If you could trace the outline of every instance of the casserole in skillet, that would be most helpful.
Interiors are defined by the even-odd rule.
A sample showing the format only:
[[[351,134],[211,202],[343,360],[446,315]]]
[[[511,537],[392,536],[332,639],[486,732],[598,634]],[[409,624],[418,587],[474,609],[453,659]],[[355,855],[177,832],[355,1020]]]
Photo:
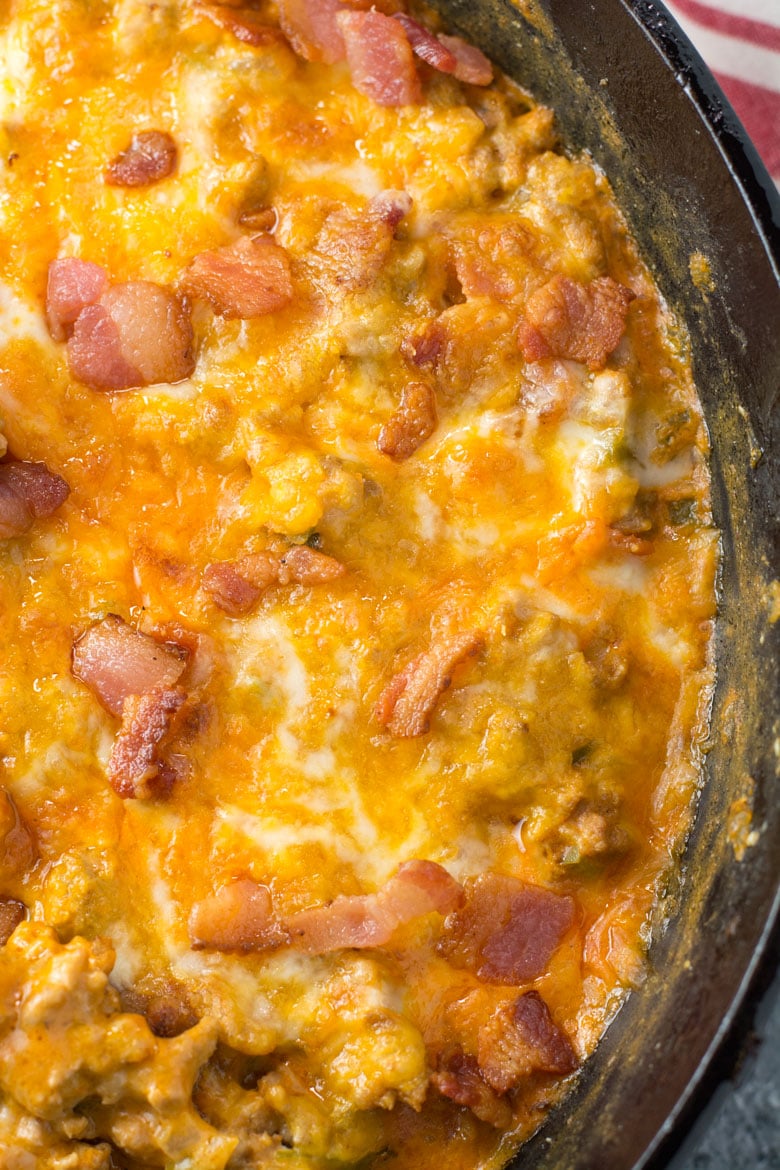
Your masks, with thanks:
[[[420,1166],[445,1142],[455,1165],[486,1165],[509,1154],[593,1049],[627,990],[642,983],[653,907],[689,825],[707,713],[717,540],[710,513],[706,439],[681,327],[663,306],[599,171],[561,148],[552,118],[461,39],[435,35],[409,14],[309,3],[281,7],[68,4],[15,4],[5,20],[4,345],[1,362],[3,707],[2,1143],[18,1166]]]

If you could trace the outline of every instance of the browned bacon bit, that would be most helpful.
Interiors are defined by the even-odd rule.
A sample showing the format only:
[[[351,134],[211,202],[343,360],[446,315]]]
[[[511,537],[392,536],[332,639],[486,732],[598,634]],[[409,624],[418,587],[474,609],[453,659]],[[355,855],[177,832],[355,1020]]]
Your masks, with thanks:
[[[176,143],[168,132],[155,130],[147,130],[133,135],[129,145],[112,160],[105,173],[106,185],[132,188],[152,185],[172,175],[176,167],[178,154]]]
[[[380,105],[392,107],[420,103],[422,96],[421,85],[415,68],[413,52],[405,31],[395,19],[375,11],[363,12],[342,12],[335,18],[344,40],[347,59],[353,83],[357,89]]]
[[[68,497],[71,491],[63,478],[49,471],[45,463],[11,460],[0,464],[0,541],[24,534],[31,528],[35,519],[50,516]]]
[[[61,341],[65,340],[82,309],[98,300],[108,287],[109,279],[105,269],[94,263],[74,258],[62,258],[49,263],[46,299],[46,310],[48,326],[54,340]]]
[[[345,566],[334,558],[307,546],[302,545],[294,547],[284,554],[279,561],[277,578],[280,585],[295,583],[307,586],[328,582],[341,577],[347,572]]]
[[[336,19],[339,12],[344,11],[340,0],[279,0],[279,19],[281,27],[295,52],[306,60],[324,62],[330,64],[343,60],[345,56],[344,40]]]
[[[518,343],[525,359],[532,362],[551,356],[585,363],[593,372],[603,369],[607,358],[618,345],[623,335],[628,307],[635,295],[631,290],[608,277],[599,277],[586,284],[558,274],[529,296],[525,309],[525,320],[518,331]]]
[[[453,1048],[440,1059],[437,1070],[431,1075],[431,1082],[440,1093],[457,1104],[467,1107],[481,1120],[500,1129],[506,1129],[513,1119],[510,1106],[495,1093],[483,1078],[476,1058],[466,1054],[459,1048]]]
[[[486,982],[512,985],[536,978],[544,973],[549,960],[576,918],[573,898],[559,895],[504,874],[486,873],[465,883],[465,905],[446,920],[442,937],[437,945],[439,952],[454,966],[470,969]]]
[[[246,877],[225,884],[215,894],[194,905],[189,921],[189,933],[193,949],[213,949],[225,952],[243,952],[272,950],[284,945],[288,940],[287,933],[274,918],[271,894],[267,887]]]
[[[396,227],[411,206],[411,199],[404,192],[386,191],[371,200],[366,210],[357,213],[351,208],[337,207],[327,217],[314,245],[314,250],[321,261],[319,274],[326,273],[336,285],[348,290],[354,290],[370,286],[384,264],[392,244]]]
[[[461,634],[451,634],[434,643],[429,649],[410,661],[391,681],[381,694],[374,711],[375,719],[393,735],[400,738],[414,737],[425,733],[429,727],[431,715],[439,698],[451,683],[453,670],[461,663],[481,650],[484,645],[484,636],[478,630]]]
[[[254,584],[248,575],[244,575],[239,567],[242,562],[217,562],[207,566],[202,575],[202,585],[217,606],[232,616],[239,616],[249,612],[259,600],[264,590],[262,586]],[[275,582],[275,569],[268,582],[268,587]]]
[[[293,295],[290,266],[286,251],[268,236],[242,237],[231,245],[196,255],[190,264],[185,277],[185,286],[190,293],[207,299],[218,314],[230,318],[250,319],[268,314],[283,308],[291,302]]]
[[[282,33],[277,29],[265,23],[257,12],[250,8],[221,4],[203,4],[202,10],[217,26],[231,33],[238,40],[253,47],[260,47],[277,43],[283,40]]]
[[[185,692],[181,688],[164,689],[160,688],[145,693],[128,695],[124,702],[122,712],[122,725],[115,739],[107,771],[109,782],[121,798],[146,798],[167,793],[173,781],[173,775],[166,765],[163,757],[164,741],[172,735],[175,727],[175,720],[186,699]]]
[[[194,367],[192,324],[185,306],[171,289],[149,281],[135,281],[114,285],[102,294],[98,302],[85,307],[76,319],[68,345],[68,357],[71,374],[92,388],[99,390],[121,390],[164,382],[175,383],[189,376]]]
[[[609,528],[609,544],[613,547],[622,551],[628,552],[636,556],[649,556],[654,550],[653,541],[634,533],[621,531],[615,528]]]
[[[25,905],[21,902],[11,898],[0,898],[0,946],[4,946],[20,922],[24,921],[27,913]]]
[[[456,65],[453,71],[456,78],[464,83],[481,86],[487,86],[493,79],[493,69],[489,60],[479,49],[460,38],[455,36],[442,35],[439,39],[444,47],[456,58]]]
[[[378,449],[394,461],[403,461],[410,457],[434,432],[437,422],[437,413],[435,393],[431,387],[421,382],[410,382],[403,388],[399,406],[380,431],[377,442]]]
[[[444,350],[446,342],[446,331],[444,325],[438,320],[434,320],[420,333],[403,339],[400,346],[402,354],[413,364],[418,367],[435,366]]]
[[[37,859],[37,852],[31,832],[23,821],[11,796],[4,789],[0,788],[0,879],[5,883],[20,878],[33,867]]]
[[[373,197],[369,206],[369,214],[386,224],[394,231],[411,210],[413,202],[411,197],[408,193],[401,190],[388,189]]]
[[[392,878],[375,894],[337,897],[332,903],[292,914],[286,921],[292,944],[305,954],[324,954],[338,949],[379,947],[387,943],[398,927],[433,912],[445,914],[461,904],[462,888],[440,865],[429,861],[415,860],[403,864]]]
[[[72,673],[90,688],[106,709],[116,715],[121,715],[127,697],[171,688],[179,681],[187,665],[187,650],[173,643],[160,643],[150,636],[135,629],[117,615],[109,615],[85,632],[74,644],[72,655]]]
[[[334,558],[305,546],[298,546],[291,549],[282,556],[268,552],[251,554],[234,562],[220,562],[209,565],[203,573],[202,584],[217,605],[232,616],[239,616],[250,611],[268,588],[275,584],[285,585],[295,583],[308,586],[332,581],[344,575],[347,568]]]
[[[177,980],[169,976],[143,976],[139,983],[126,986],[121,993],[122,1010],[145,1016],[154,1035],[168,1038],[179,1035],[197,1022],[197,1018],[188,999],[185,987]]]
[[[404,13],[397,13],[393,17],[402,25],[414,53],[427,63],[439,71],[449,74],[454,74],[458,63],[454,53],[442,43],[440,39],[418,22]]]
[[[514,1088],[520,1079],[538,1071],[560,1074],[568,1074],[574,1071],[578,1063],[576,1055],[567,1036],[555,1023],[544,1000],[536,991],[529,991],[513,1002],[503,1006],[480,1027],[478,1043],[478,1063],[483,1077],[496,1092],[503,1094]]]

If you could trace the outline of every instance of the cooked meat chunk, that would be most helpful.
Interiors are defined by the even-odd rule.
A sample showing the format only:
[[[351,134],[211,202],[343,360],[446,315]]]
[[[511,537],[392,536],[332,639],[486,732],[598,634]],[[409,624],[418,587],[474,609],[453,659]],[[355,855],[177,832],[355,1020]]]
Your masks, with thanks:
[[[168,132],[156,130],[148,130],[134,134],[128,146],[112,160],[106,171],[105,178],[106,183],[111,186],[134,188],[152,185],[172,175],[176,169],[178,154],[176,143]]]
[[[504,874],[487,873],[465,882],[465,905],[448,917],[437,949],[454,966],[468,968],[485,981],[503,984],[515,984],[536,978],[543,974],[552,955],[575,920],[575,903],[571,897],[559,895]]]
[[[398,408],[381,429],[377,443],[379,450],[395,461],[402,461],[408,458],[429,438],[436,428],[437,414],[435,394],[431,387],[421,382],[409,382],[404,387]]]
[[[557,274],[530,296],[525,307],[525,320],[519,332],[519,343],[526,360],[532,362],[549,357],[574,360],[585,363],[593,371],[601,370],[623,335],[628,307],[634,296],[632,291],[609,277],[599,277],[587,284]]]
[[[74,642],[72,661],[73,674],[90,688],[107,710],[116,715],[121,715],[125,701],[130,695],[142,695],[158,690],[174,687],[181,677],[187,665],[188,653],[183,647],[170,642],[162,643],[134,628],[116,615],[109,615],[89,629]]]

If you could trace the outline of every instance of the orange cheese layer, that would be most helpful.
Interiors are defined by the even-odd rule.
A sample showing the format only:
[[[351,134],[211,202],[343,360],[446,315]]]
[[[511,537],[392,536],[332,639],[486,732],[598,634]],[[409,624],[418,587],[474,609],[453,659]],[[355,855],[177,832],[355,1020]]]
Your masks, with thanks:
[[[432,1167],[447,1141],[448,1167],[490,1166],[533,1129],[562,1077],[532,1070],[500,1098],[511,1110],[498,1129],[437,1090],[430,1077],[451,1045],[476,1059],[479,1027],[519,994],[537,990],[580,1061],[590,1054],[626,991],[640,983],[654,900],[688,828],[705,728],[717,542],[709,510],[706,436],[680,326],[668,316],[599,171],[559,149],[549,113],[501,78],[485,90],[424,70],[422,104],[382,108],[352,86],[347,66],[303,62],[282,39],[254,48],[193,5],[115,0],[14,0],[0,30],[0,427],[14,460],[43,461],[71,487],[68,501],[21,536],[0,544],[0,783],[10,798],[0,849],[0,896],[22,903],[27,917],[0,952],[0,1003],[50,999],[0,1034],[0,1147],[31,1152],[45,1168],[74,1151],[79,1167],[108,1167],[110,1141],[135,1166],[312,1168],[351,1164]],[[439,862],[458,882],[497,872],[575,899],[575,922],[539,976],[512,988],[489,984],[436,950],[443,919],[434,912],[398,929],[385,945],[310,955],[290,945],[258,954],[192,948],[191,911],[235,878],[266,886],[278,917],[382,888],[404,861]],[[97,262],[114,282],[147,280],[178,288],[194,255],[239,240],[247,201],[272,208],[273,237],[290,258],[293,301],[257,319],[232,319],[192,300],[196,366],[187,380],[107,394],[72,377],[65,345],[50,338],[44,313],[48,264],[62,256]],[[188,646],[187,713],[172,746],[176,775],[167,795],[122,800],[106,777],[120,722],[70,670],[73,641],[110,613],[160,640]],[[633,292],[623,336],[600,369],[553,356],[530,361],[518,341],[529,300],[556,273],[584,285],[606,275]],[[225,612],[202,583],[208,566],[309,543],[346,568],[325,583],[274,582],[243,615]],[[474,651],[455,663],[418,734],[395,734],[374,710],[392,679],[442,639],[472,634]],[[175,174],[146,188],[107,186],[103,173],[136,131],[167,130],[179,149]],[[436,406],[433,432],[405,459],[389,457],[387,430],[410,383],[423,383]],[[372,197],[403,191],[412,203],[380,256],[365,232]],[[415,365],[413,342],[434,325],[445,332],[437,361]],[[38,1092],[41,1062],[54,1070],[47,1093]]]

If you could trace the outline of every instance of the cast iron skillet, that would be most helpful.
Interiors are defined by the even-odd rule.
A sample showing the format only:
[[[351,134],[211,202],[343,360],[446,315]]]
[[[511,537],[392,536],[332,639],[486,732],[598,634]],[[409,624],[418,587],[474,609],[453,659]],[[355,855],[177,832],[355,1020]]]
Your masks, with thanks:
[[[780,202],[766,172],[719,88],[681,31],[660,4],[646,0],[517,0],[435,0],[446,20],[480,45],[507,73],[556,110],[565,140],[575,148],[586,147],[610,176],[620,204],[666,298],[690,330],[695,375],[711,434],[715,520],[724,537],[716,647],[718,674],[706,775],[697,820],[685,854],[683,878],[673,882],[662,911],[672,920],[651,948],[652,972],[642,989],[630,996],[572,1093],[512,1164],[512,1170],[634,1170],[660,1166],[706,1084],[713,1062],[755,987],[756,972],[777,951],[779,911],[780,805],[775,792],[780,750],[780,697],[777,666],[780,623],[769,625],[770,583],[779,574],[778,551],[777,401],[780,384]],[[729,807],[740,796],[750,797],[758,838],[739,862],[729,839]],[[690,255],[698,250],[710,261],[711,289],[696,288],[689,269]]]

